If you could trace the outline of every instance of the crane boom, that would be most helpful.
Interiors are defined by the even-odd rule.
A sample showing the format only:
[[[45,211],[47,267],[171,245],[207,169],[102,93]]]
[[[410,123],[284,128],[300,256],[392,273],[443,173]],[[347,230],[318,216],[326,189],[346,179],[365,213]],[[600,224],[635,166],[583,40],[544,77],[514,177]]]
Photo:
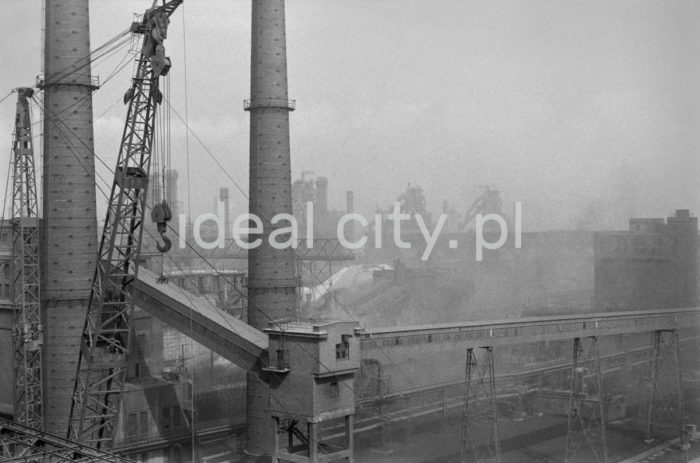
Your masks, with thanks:
[[[166,37],[169,17],[184,0],[172,0],[160,6],[147,10],[141,21],[132,24],[131,32],[143,35],[143,43],[130,89],[125,93],[124,101],[129,105],[106,215],[88,309],[81,342],[67,438],[97,448],[111,449],[119,412],[130,345],[131,317],[134,306],[134,283],[137,277],[154,134],[155,114],[162,97],[159,88],[159,78],[167,74],[171,63],[164,54],[163,41]]]
[[[29,100],[33,94],[33,88],[19,88],[15,90],[18,95],[13,142],[13,211],[12,215],[14,304],[13,331],[15,381],[14,390],[14,415],[17,422],[38,430],[43,429],[43,394],[41,368],[42,364],[42,338],[40,282],[40,236],[35,167],[29,106]]]
[[[458,228],[460,232],[466,231],[466,226],[479,214],[501,214],[502,201],[498,190],[493,190],[486,186],[484,192],[471,204]]]

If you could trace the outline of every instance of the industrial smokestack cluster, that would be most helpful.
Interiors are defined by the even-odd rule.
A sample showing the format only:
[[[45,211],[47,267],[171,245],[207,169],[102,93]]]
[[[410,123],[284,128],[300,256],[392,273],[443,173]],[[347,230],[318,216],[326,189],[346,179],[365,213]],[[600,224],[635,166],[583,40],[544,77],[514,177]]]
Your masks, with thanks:
[[[45,349],[43,373],[45,397],[45,430],[56,435],[65,435],[72,398],[81,335],[97,258],[97,229],[93,141],[92,82],[90,62],[89,0],[62,0],[58,1],[45,1],[45,30],[44,81],[39,83],[44,92],[43,220],[42,252],[43,306]]]

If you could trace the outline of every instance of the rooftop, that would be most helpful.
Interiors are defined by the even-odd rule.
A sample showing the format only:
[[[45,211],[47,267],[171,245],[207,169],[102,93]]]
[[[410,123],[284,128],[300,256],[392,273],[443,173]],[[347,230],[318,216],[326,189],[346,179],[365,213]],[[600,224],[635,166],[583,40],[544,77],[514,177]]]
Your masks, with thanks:
[[[357,323],[352,321],[327,318],[290,318],[274,321],[269,323],[267,328],[263,330],[268,333],[313,334],[321,336],[325,336],[329,333],[323,328],[340,323]]]

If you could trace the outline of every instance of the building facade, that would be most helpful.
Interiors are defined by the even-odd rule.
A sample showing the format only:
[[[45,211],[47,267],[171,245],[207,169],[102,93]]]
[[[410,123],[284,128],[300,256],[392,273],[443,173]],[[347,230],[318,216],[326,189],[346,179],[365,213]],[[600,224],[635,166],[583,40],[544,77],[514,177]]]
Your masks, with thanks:
[[[698,305],[698,219],[691,216],[689,210],[677,210],[673,216],[666,219],[654,218],[650,219],[630,218],[628,231],[597,233],[594,238],[594,249],[595,263],[594,268],[595,308],[600,311],[637,310],[664,308],[690,307]]]

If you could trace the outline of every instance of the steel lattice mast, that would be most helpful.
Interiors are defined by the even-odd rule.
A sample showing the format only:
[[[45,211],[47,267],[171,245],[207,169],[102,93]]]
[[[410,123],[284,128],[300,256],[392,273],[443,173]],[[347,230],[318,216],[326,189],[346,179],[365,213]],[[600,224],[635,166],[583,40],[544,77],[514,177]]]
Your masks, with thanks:
[[[41,369],[42,365],[42,349],[43,339],[41,318],[40,263],[40,231],[34,155],[29,107],[29,100],[33,95],[33,88],[17,88],[18,95],[13,143],[13,209],[12,214],[13,246],[14,305],[13,334],[15,379],[14,390],[14,406],[15,420],[24,425],[39,430],[43,429],[43,394]]]
[[[125,101],[129,106],[103,231],[89,305],[82,338],[67,438],[98,448],[110,448],[118,418],[130,344],[131,318],[134,305],[134,281],[137,276],[147,192],[153,142],[156,109],[162,98],[159,88],[159,78],[168,72],[171,63],[164,53],[162,43],[166,36],[169,17],[183,0],[172,0],[160,7],[147,10],[142,21],[132,24],[131,32],[145,36],[132,86],[125,95]]]

